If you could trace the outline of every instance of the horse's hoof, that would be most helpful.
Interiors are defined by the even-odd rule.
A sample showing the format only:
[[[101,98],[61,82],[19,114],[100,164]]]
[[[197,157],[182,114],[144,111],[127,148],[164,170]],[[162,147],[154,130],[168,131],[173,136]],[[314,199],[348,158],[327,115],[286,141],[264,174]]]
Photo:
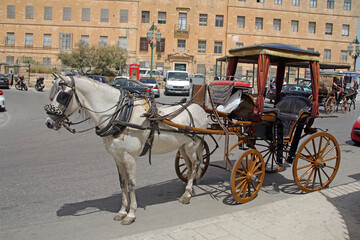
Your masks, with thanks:
[[[189,204],[190,202],[190,197],[186,197],[182,196],[179,200],[181,203],[185,204]]]
[[[132,224],[135,220],[135,217],[125,217],[121,222],[122,225],[128,225]]]
[[[118,221],[122,221],[126,216],[126,214],[116,214],[113,219],[113,220]]]

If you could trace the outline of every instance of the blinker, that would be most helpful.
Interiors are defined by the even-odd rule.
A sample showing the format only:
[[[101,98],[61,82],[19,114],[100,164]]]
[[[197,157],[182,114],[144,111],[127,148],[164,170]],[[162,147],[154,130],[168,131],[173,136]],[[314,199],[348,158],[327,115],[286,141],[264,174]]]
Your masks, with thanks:
[[[56,101],[60,104],[66,107],[67,107],[71,99],[72,96],[73,95],[69,93],[64,91],[61,91],[57,96]]]

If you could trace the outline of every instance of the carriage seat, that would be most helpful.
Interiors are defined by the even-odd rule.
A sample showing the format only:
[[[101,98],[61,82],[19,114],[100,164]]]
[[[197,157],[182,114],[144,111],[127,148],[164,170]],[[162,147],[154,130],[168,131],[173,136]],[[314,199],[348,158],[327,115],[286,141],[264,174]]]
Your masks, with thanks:
[[[311,103],[309,99],[299,96],[289,96],[284,98],[278,103],[277,103],[276,107],[279,111],[278,118],[282,121],[284,129],[284,136],[288,136],[291,128],[293,124],[295,124],[301,112],[309,112],[311,107]]]

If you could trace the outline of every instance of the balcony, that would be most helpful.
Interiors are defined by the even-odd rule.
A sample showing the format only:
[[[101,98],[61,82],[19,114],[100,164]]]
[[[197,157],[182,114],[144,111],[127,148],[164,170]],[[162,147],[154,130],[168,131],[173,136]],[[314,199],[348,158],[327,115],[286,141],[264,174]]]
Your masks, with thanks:
[[[174,28],[174,37],[177,38],[188,38],[189,36],[190,29],[190,25],[182,24],[176,24]]]

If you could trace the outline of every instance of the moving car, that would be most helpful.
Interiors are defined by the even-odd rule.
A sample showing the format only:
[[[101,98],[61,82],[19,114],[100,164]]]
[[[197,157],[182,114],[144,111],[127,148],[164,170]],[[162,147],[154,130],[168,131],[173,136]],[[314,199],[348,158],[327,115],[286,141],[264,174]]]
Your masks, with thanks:
[[[5,88],[9,88],[7,89],[11,88],[9,86],[9,80],[6,75],[2,74],[0,74],[0,87]]]
[[[156,79],[152,78],[140,78],[142,79],[138,80],[146,85],[148,85],[151,89],[151,91],[155,97],[160,97],[160,90],[158,85]]]
[[[2,90],[0,90],[0,111],[4,111],[5,109],[5,97]]]
[[[137,93],[137,94],[149,92],[151,91],[151,88],[148,86],[138,81],[128,79],[124,79],[118,78],[113,81],[107,84],[111,86],[119,89],[123,89],[128,91],[131,93]]]
[[[283,85],[281,93],[280,98],[281,99],[288,96],[301,96],[307,98],[309,98],[312,94],[312,88],[305,85],[287,84],[285,85]],[[275,100],[276,93],[276,89],[270,89],[266,96],[266,97],[270,99],[270,103],[271,102]]]
[[[105,83],[107,82],[106,78],[104,76],[94,75],[86,75],[86,77],[96,80],[100,82]]]
[[[351,134],[351,138],[355,143],[360,144],[360,115],[354,124],[352,128]]]

